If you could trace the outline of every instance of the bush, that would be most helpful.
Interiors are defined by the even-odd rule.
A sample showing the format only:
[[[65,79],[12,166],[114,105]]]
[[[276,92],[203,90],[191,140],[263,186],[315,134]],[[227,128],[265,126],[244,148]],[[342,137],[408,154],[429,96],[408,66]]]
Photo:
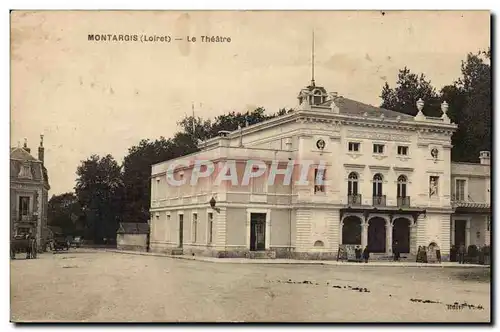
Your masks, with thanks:
[[[490,246],[485,246],[481,248],[479,255],[479,260],[478,258],[479,264],[484,264],[489,265],[490,263]]]
[[[475,245],[469,245],[467,252],[467,259],[466,257],[467,262],[472,263],[477,263],[479,259],[479,253],[480,253],[477,246]]]
[[[471,257],[477,257],[479,253],[479,251],[476,245],[469,245],[467,252],[467,256]]]

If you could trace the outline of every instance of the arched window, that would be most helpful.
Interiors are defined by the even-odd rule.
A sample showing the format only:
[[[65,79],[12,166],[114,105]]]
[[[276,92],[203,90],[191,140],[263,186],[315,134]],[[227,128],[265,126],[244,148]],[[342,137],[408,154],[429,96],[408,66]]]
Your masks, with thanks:
[[[322,94],[320,90],[315,90],[317,91],[314,91],[313,103],[314,105],[318,105],[322,103]]]
[[[378,173],[374,175],[373,180],[373,195],[374,197],[378,197],[382,196],[382,190],[383,178],[381,174]]]
[[[351,172],[348,177],[348,195],[357,195],[358,193],[358,174],[354,172]]]
[[[314,247],[324,247],[324,243],[321,241],[319,240],[314,243]]]
[[[403,198],[406,197],[407,193],[407,177],[404,175],[400,175],[397,180],[397,195],[398,199],[399,197]]]

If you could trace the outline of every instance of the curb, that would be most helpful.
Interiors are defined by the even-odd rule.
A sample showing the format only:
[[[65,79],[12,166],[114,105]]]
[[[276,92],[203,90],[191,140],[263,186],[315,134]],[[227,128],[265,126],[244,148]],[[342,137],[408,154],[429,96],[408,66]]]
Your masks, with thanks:
[[[237,261],[232,261],[228,259],[218,258],[206,259],[200,256],[188,257],[180,255],[171,255],[158,253],[144,252],[136,252],[116,250],[105,249],[105,251],[114,253],[145,256],[162,257],[174,259],[194,261],[209,263],[236,264],[250,264],[273,265],[311,265],[334,266],[355,266],[388,267],[407,267],[430,268],[490,268],[490,265],[469,264],[459,265],[460,264],[449,265],[426,263],[410,263],[412,264],[399,263],[395,264],[374,262],[366,264],[351,262],[323,261],[281,261],[278,259],[270,261],[265,261],[257,259],[253,260],[252,259]]]

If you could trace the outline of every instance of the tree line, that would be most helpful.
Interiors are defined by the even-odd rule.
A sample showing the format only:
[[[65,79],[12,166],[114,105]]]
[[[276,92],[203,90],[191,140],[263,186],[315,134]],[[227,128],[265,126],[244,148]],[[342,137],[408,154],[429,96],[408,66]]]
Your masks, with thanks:
[[[217,136],[220,130],[234,131],[240,126],[252,125],[293,111],[292,109],[281,109],[275,113],[267,114],[264,108],[260,107],[250,112],[230,112],[211,119],[203,119],[199,117],[185,116],[178,124],[181,129],[170,138],[161,137],[154,140],[144,139],[128,149],[128,153],[121,164],[116,161],[112,155],[101,156],[93,155],[81,162],[76,171],[77,178],[74,192],[55,195],[50,199],[48,215],[49,225],[61,227],[65,234],[81,235],[98,243],[104,238],[115,238],[119,222],[135,222],[144,223],[149,221],[151,165],[164,161],[190,154],[198,151],[198,142]],[[417,115],[416,102],[420,97],[426,102],[424,112],[428,116],[441,116],[440,103],[445,100],[449,105],[448,117],[460,127],[452,137],[452,161],[477,162],[480,150],[491,150],[491,53],[489,49],[475,54],[469,53],[461,66],[461,77],[438,91],[423,73],[416,74],[406,67],[400,70],[394,88],[386,82],[381,91],[381,107],[411,115]]]

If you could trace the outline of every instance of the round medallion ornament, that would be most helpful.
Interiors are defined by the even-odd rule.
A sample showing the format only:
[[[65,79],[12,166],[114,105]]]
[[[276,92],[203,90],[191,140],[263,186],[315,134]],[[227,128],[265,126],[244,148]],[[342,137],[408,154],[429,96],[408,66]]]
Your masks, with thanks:
[[[439,158],[438,157],[439,152],[437,148],[433,148],[431,151],[431,156],[435,159]]]
[[[318,149],[323,150],[325,148],[326,144],[324,140],[323,139],[319,139],[316,143],[316,145]]]

